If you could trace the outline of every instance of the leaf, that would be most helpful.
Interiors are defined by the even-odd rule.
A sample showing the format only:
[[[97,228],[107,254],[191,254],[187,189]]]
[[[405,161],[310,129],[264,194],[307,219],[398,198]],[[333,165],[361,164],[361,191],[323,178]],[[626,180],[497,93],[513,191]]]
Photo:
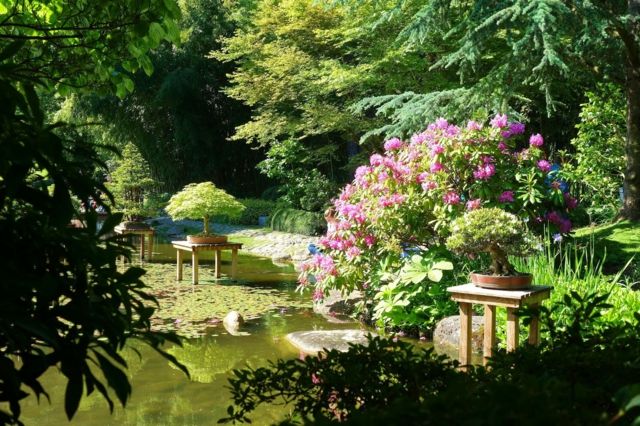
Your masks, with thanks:
[[[0,62],[13,56],[20,50],[25,43],[24,39],[23,40],[15,41],[11,43],[4,49],[0,53]],[[0,13],[3,13],[1,9],[3,6],[0,2]]]
[[[149,27],[149,37],[150,35],[152,41],[157,45],[161,42],[165,34],[164,30],[160,24],[156,22],[152,22]]]
[[[123,406],[125,406],[128,399],[131,394],[131,386],[125,373],[119,368],[115,366],[104,356],[98,352],[94,352],[97,358],[104,375],[110,387],[115,391],[116,395]]]
[[[453,263],[448,261],[437,261],[432,267],[434,268],[432,269],[449,270],[453,270]]]
[[[65,411],[69,421],[71,420],[78,408],[82,394],[83,387],[82,376],[78,370],[77,373],[74,370],[74,374],[68,377],[69,379],[66,387],[65,396]]]
[[[443,276],[443,274],[442,270],[438,269],[431,269],[433,270],[429,271],[427,275],[430,280],[436,282],[440,282]]]

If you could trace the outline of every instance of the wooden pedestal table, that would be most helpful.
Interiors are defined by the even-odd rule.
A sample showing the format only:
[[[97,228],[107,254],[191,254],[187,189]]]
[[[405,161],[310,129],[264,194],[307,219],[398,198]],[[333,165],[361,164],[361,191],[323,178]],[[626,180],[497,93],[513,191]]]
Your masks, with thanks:
[[[125,236],[136,235],[140,235],[140,260],[144,259],[145,251],[145,240],[148,236],[148,260],[152,258],[153,243],[155,232],[154,228],[142,229],[134,229],[126,228],[119,225],[114,228],[114,232],[119,235]]]
[[[472,307],[474,303],[484,305],[484,328],[483,351],[483,361],[485,365],[493,353],[496,342],[495,332],[496,316],[496,306],[507,307],[507,351],[514,351],[518,345],[519,333],[519,318],[515,314],[516,309],[526,305],[535,307],[550,296],[551,286],[535,286],[522,290],[500,290],[480,288],[471,283],[447,288],[453,300],[459,303],[460,311],[460,334],[459,363],[464,367],[470,363],[471,355]],[[539,345],[539,318],[533,318],[530,325],[528,341],[531,345]]]
[[[172,241],[173,247],[177,249],[177,281],[182,280],[183,265],[183,251],[190,252],[192,261],[192,284],[198,284],[199,253],[206,251],[214,251],[215,278],[220,278],[221,260],[221,250],[231,250],[232,257],[231,274],[231,279],[236,279],[237,271],[237,258],[238,250],[242,247],[242,243],[236,243],[230,242],[210,244],[196,244],[185,241]]]

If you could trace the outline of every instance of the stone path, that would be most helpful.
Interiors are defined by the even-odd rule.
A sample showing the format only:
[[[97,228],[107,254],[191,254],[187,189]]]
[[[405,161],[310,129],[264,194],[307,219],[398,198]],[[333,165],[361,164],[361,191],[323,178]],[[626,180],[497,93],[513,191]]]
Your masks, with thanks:
[[[213,224],[212,228],[213,233],[228,235],[231,240],[235,237],[244,237],[251,238],[250,242],[244,244],[243,251],[260,256],[269,257],[275,262],[283,262],[292,261],[296,263],[304,261],[310,257],[308,248],[310,244],[318,244],[319,237],[308,236],[275,231],[265,228],[257,228],[237,225],[219,224]],[[148,221],[156,230],[159,234],[171,239],[184,239],[186,234],[202,227],[202,221],[183,220],[174,222],[168,217],[158,217]]]

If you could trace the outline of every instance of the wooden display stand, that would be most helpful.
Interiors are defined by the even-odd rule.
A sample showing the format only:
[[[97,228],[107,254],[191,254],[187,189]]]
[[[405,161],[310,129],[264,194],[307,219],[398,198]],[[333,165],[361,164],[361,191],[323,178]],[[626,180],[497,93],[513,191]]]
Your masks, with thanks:
[[[119,235],[127,236],[128,235],[140,235],[140,260],[144,259],[145,251],[145,240],[148,236],[148,261],[152,258],[153,243],[155,232],[154,228],[142,229],[132,229],[126,228],[123,226],[119,225],[114,228],[114,232]]]
[[[232,255],[231,278],[236,280],[237,270],[237,258],[238,250],[242,247],[242,243],[236,243],[230,242],[210,244],[196,244],[185,241],[171,241],[173,247],[177,249],[177,281],[182,280],[183,264],[183,251],[191,252],[192,262],[192,284],[198,284],[199,253],[203,251],[214,251],[215,255],[214,259],[215,269],[215,278],[220,278],[221,260],[221,250],[231,250]]]
[[[514,312],[519,308],[525,305],[536,306],[546,299],[550,297],[551,286],[533,286],[529,289],[519,290],[501,290],[480,288],[471,283],[446,289],[454,301],[458,302],[460,309],[460,336],[459,361],[463,368],[470,363],[471,355],[472,304],[484,304],[484,324],[483,361],[485,365],[493,353],[496,342],[495,332],[496,316],[496,306],[507,307],[507,351],[514,351],[518,345],[519,335],[519,319]],[[530,325],[528,341],[531,345],[539,345],[539,318],[533,318]]]

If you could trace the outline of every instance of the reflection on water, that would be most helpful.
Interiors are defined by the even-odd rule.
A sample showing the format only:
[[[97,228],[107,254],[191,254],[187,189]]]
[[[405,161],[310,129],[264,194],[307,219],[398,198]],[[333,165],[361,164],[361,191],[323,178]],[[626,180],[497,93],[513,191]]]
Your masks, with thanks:
[[[63,411],[65,383],[61,374],[50,370],[43,379],[44,386],[51,396],[51,405],[45,398],[39,403],[31,396],[24,401],[22,421],[27,425],[212,425],[225,415],[230,399],[226,386],[228,377],[232,369],[247,366],[255,367],[266,365],[268,360],[297,357],[298,353],[284,339],[284,335],[293,331],[321,329],[355,328],[357,324],[331,324],[308,308],[272,311],[255,320],[249,321],[244,329],[250,334],[246,336],[230,336],[220,324],[209,328],[206,336],[196,339],[185,340],[183,347],[169,347],[169,351],[185,364],[191,372],[191,379],[169,365],[167,361],[145,346],[135,346],[142,353],[142,359],[131,349],[124,351],[123,356],[129,364],[129,375],[133,388],[133,395],[125,410],[117,405],[114,413],[110,414],[106,403],[98,394],[83,398],[78,412],[70,424]],[[246,256],[240,256],[238,270],[240,279],[248,284],[276,288],[295,297],[292,293],[295,286],[295,273],[292,267],[279,267],[272,264],[269,259]],[[251,417],[257,425],[270,424],[280,419],[285,410],[281,407],[263,407]],[[159,244],[154,247],[154,261],[174,261],[175,253],[168,244]]]

